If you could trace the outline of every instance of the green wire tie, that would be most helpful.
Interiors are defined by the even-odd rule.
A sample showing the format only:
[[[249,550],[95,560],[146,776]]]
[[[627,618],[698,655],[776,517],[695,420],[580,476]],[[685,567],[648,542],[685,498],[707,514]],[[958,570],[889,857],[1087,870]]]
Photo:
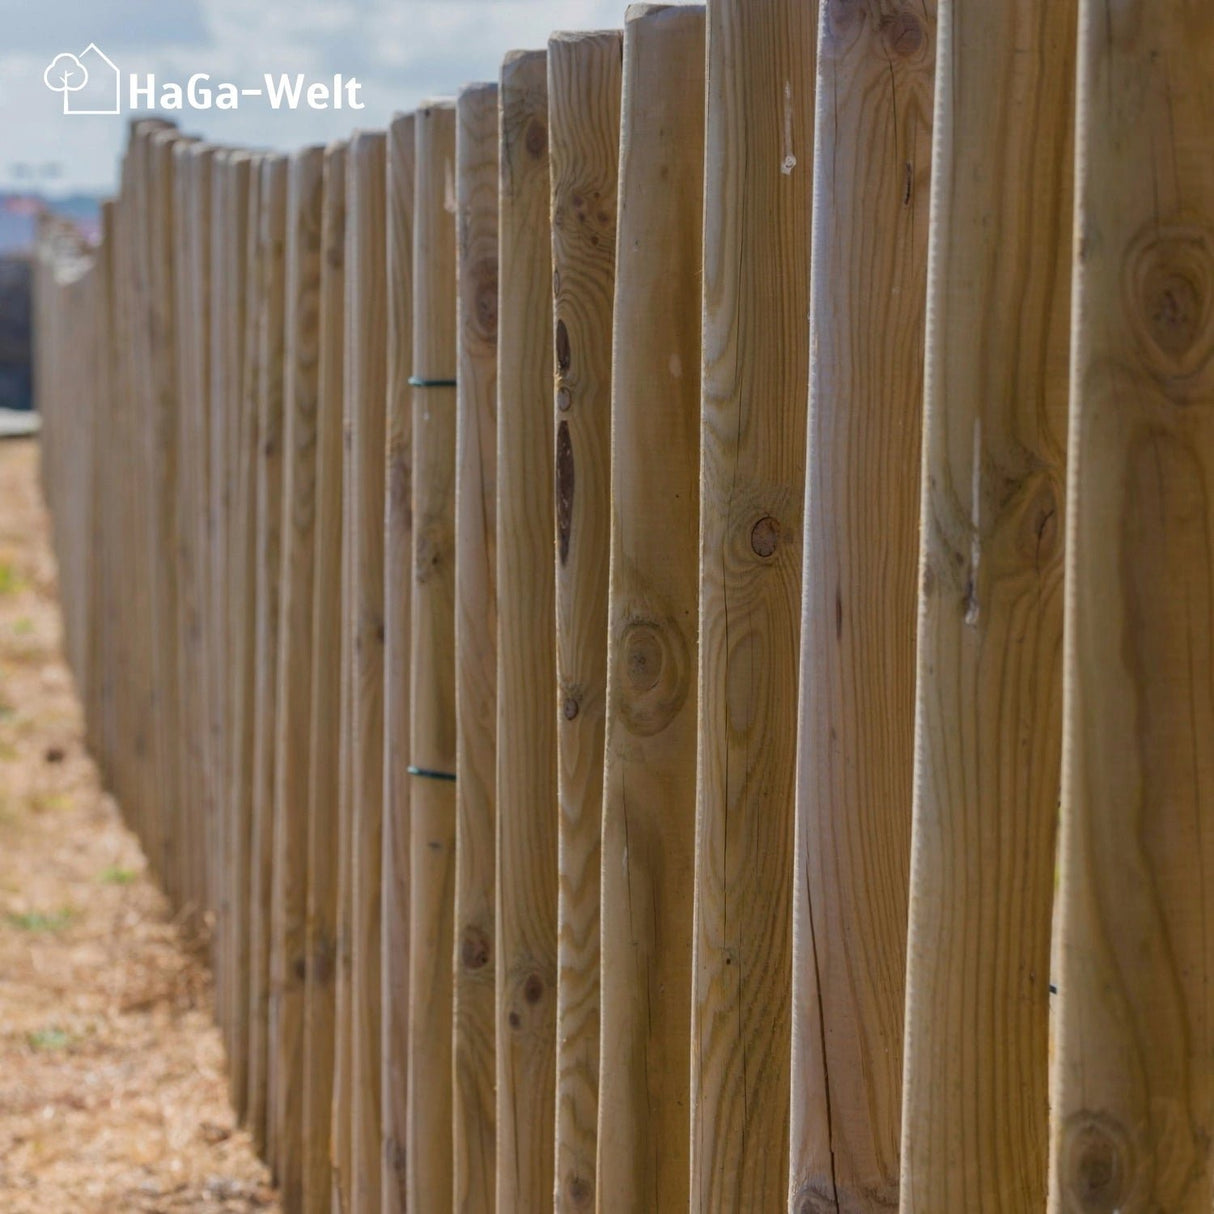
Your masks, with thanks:
[[[454,379],[427,379],[415,376],[410,376],[408,380],[408,384],[413,387],[424,388],[453,388],[457,386],[457,381]]]
[[[456,774],[427,769],[419,767],[410,764],[407,769],[407,773],[412,776],[438,780],[454,782],[456,779]]]

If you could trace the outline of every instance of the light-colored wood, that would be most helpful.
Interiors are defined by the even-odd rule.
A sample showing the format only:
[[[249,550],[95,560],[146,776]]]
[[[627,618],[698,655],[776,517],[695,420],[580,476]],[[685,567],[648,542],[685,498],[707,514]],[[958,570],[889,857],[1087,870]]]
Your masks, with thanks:
[[[548,45],[549,138],[555,343],[556,641],[559,836],[556,1159],[555,1210],[577,1213],[594,1207],[599,1061],[599,914],[610,526],[611,363],[623,34],[610,32],[554,35]]]
[[[1075,18],[1070,6],[1023,0],[972,6],[945,0],[939,10],[926,363],[916,736],[901,1171],[903,1212],[1041,1210],[1046,1191],[1048,994],[1055,820],[1059,788],[1062,613],[1062,513],[1065,470],[1071,105]]]
[[[806,486],[794,915],[790,1208],[893,1209],[898,1201],[904,994],[913,775],[920,454],[936,3],[895,1],[847,11],[823,7],[818,63],[811,296],[809,422]]]
[[[385,769],[383,845],[382,1014],[383,1125],[382,1196],[384,1214],[405,1214],[406,1178],[407,1069],[409,1006],[409,929],[410,683],[412,552],[412,394],[408,382],[412,365],[413,323],[413,222],[415,183],[415,120],[412,114],[396,116],[389,125],[387,151],[388,224],[387,233],[388,363],[386,435],[387,451],[385,569],[385,686],[384,701]]]
[[[413,479],[414,552],[412,590],[411,715],[410,763],[414,770],[410,799],[410,892],[407,1207],[412,1210],[452,1208],[452,971],[455,858],[455,770],[454,613],[455,389],[449,385],[456,372],[455,110],[452,102],[432,102],[418,109],[415,122],[416,186],[414,212]]]
[[[271,1085],[269,1028],[270,932],[272,905],[273,819],[280,607],[283,476],[283,401],[287,160],[283,155],[265,154],[260,165],[260,234],[262,297],[258,328],[258,422],[255,556],[256,598],[253,733],[253,780],[249,864],[249,942],[248,1122],[254,1141],[274,1166],[276,1162],[276,1143],[269,1134],[268,1095]]]
[[[457,751],[453,1041],[453,1209],[463,1214],[493,1214],[495,1196],[494,931],[496,816],[495,787],[496,719],[496,507],[498,255],[498,85],[478,84],[463,89],[457,103],[456,163],[458,323],[455,558],[455,606]]]
[[[496,1028],[497,1207],[502,1211],[541,1210],[552,1203],[554,1190],[555,1028],[557,924],[557,843],[553,455],[551,404],[553,362],[546,51],[508,53],[500,77],[500,146],[497,513],[498,599],[496,797],[497,801]]]
[[[256,546],[259,423],[258,394],[260,375],[259,321],[264,301],[263,264],[260,221],[262,189],[261,156],[253,156],[248,163],[246,254],[243,275],[245,311],[241,348],[239,417],[234,436],[234,463],[237,480],[231,522],[231,622],[229,638],[233,668],[228,862],[234,888],[232,923],[233,1017],[230,1083],[236,1112],[243,1121],[248,1105],[249,966],[251,925],[250,906],[250,851],[252,810],[254,795],[254,705],[257,601]]]
[[[700,422],[700,313],[703,193],[705,12],[702,6],[631,5],[624,33],[619,207],[612,376],[612,508],[603,820],[601,1004],[602,1065],[599,1096],[596,1208],[601,1214],[635,1214],[688,1209],[691,980],[694,873]]]
[[[1214,801],[1214,658],[1210,645],[1214,617],[1214,507],[1209,496],[1214,453],[1211,293],[1214,289],[1214,79],[1214,13],[1200,5],[1079,5],[1080,9],[1076,249],[1068,512],[1059,997],[1050,1211],[1209,1211],[1214,1196],[1210,1146],[1214,1117],[1214,1026],[1208,994],[1214,963],[1214,931],[1208,894],[1214,851],[1209,815]]]
[[[284,1207],[298,1211],[302,1200],[302,1164],[301,1155],[304,985],[306,972],[307,824],[313,638],[319,311],[322,248],[323,148],[308,148],[291,155],[287,170],[285,282],[280,609],[273,810],[268,1047],[271,1054],[269,1120],[277,1147],[277,1178]]]
[[[386,134],[381,132],[360,132],[351,139],[347,180],[347,268],[345,393],[351,431],[346,468],[349,476],[347,503],[351,513],[351,599],[353,710],[351,725],[352,837],[352,940],[351,1211],[379,1211],[382,1149],[381,1086],[381,906],[383,786],[384,576],[387,357],[386,232]]]
[[[346,178],[346,145],[339,142],[327,147],[324,154],[319,309],[318,393],[316,431],[316,517],[314,533],[312,679],[308,793],[306,973],[304,1028],[303,1133],[303,1211],[307,1214],[329,1214],[332,1183],[330,1141],[335,1052],[335,984],[337,975],[338,811],[340,776],[340,644],[343,571],[342,551],[344,316]]]
[[[694,1211],[781,1208],[787,1195],[795,758],[806,422],[813,99],[818,5],[787,0],[711,0],[707,7],[707,93],[705,173],[699,726],[691,1116],[691,1207]]]

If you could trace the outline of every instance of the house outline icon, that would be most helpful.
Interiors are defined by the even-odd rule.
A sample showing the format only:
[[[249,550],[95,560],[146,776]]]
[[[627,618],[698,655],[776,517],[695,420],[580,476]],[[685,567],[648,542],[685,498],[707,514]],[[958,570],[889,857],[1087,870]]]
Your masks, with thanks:
[[[95,43],[91,42],[77,57],[86,67],[90,83],[95,79],[95,73],[113,74],[113,108],[76,109],[72,104],[74,93],[65,94],[64,112],[76,115],[118,115],[121,111],[121,76],[119,68]]]

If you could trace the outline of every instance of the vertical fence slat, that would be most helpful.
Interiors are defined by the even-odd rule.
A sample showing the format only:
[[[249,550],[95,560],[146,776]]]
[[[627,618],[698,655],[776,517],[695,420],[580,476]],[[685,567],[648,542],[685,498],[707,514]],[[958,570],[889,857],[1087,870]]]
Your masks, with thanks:
[[[496,563],[498,256],[498,85],[478,84],[463,89],[457,103],[456,169],[457,227],[457,384],[455,613],[457,746],[453,1046],[453,1207],[465,1214],[488,1214],[495,1209],[494,998],[494,931],[496,812],[495,787],[497,594]]]
[[[298,1210],[302,1199],[301,1137],[303,1054],[303,1006],[306,954],[308,751],[312,704],[311,697],[314,589],[319,310],[322,235],[323,149],[311,148],[292,154],[287,168],[280,581],[272,838],[268,1042],[271,1057],[268,1119],[277,1145],[277,1176],[285,1208]]]
[[[387,150],[388,372],[386,433],[387,453],[385,565],[385,785],[383,853],[382,1010],[383,1126],[382,1195],[384,1214],[405,1214],[406,1200],[409,989],[409,927],[410,683],[412,552],[412,396],[408,381],[412,365],[413,323],[413,241],[415,178],[415,117],[411,114],[396,116],[389,125]]]
[[[555,347],[556,635],[557,652],[559,853],[555,1208],[559,1211],[586,1211],[594,1205],[599,1059],[599,914],[609,555],[612,314],[616,243],[622,40],[620,32],[554,34],[548,45],[549,138]]]
[[[546,51],[512,52],[504,60],[500,81],[499,337],[498,354],[498,604],[496,793],[498,812],[496,956],[497,1203],[500,1210],[540,1209],[553,1201],[557,912],[557,837],[554,576],[553,571],[552,300]]]
[[[700,309],[703,205],[705,12],[702,6],[632,5],[625,23],[612,376],[612,513],[602,849],[601,1068],[596,1183],[601,1207],[632,1214],[688,1208],[692,915],[694,880],[700,415]]]
[[[352,1033],[352,1185],[355,1210],[379,1210],[382,1142],[380,1049],[381,997],[381,909],[383,772],[384,524],[386,449],[387,300],[386,291],[386,134],[379,131],[358,133],[351,142],[348,175],[346,358],[346,392],[351,426],[349,506],[351,510],[351,601],[353,702],[352,731]]]
[[[1210,645],[1214,616],[1214,511],[1210,491],[1214,452],[1211,294],[1214,290],[1214,84],[1214,13],[1201,5],[1092,4],[1080,8],[1075,297],[1073,310],[1062,827],[1060,989],[1054,1076],[1051,1211],[1126,1210],[1209,1211],[1214,1192],[1210,1147],[1214,1108],[1214,1021],[1208,991],[1214,968],[1214,931],[1209,894],[1214,848],[1209,815],[1214,799],[1214,657]]]
[[[1060,750],[1063,496],[1065,445],[1071,103],[1074,15],[1071,6],[1013,0],[976,7],[944,0],[939,11],[926,363],[915,776],[901,1165],[903,1211],[1040,1209],[1045,1199],[1050,930]]]
[[[862,1211],[891,1208],[898,1200],[905,969],[912,798],[921,426],[934,51],[934,3],[902,6],[883,24],[823,8],[819,47],[811,298],[810,373],[798,761],[793,987],[794,998],[790,1184],[792,1209],[813,1208],[814,1201]]]
[[[818,4],[770,0],[713,0],[708,4],[702,418],[697,883],[692,1071],[692,1206],[697,1209],[777,1209],[787,1194],[795,750],[808,355],[810,201],[813,169],[813,91]]]
[[[269,937],[272,901],[272,842],[279,622],[283,467],[283,398],[287,160],[282,155],[266,154],[260,164],[260,235],[262,296],[257,331],[258,353],[257,409],[258,417],[255,559],[256,597],[253,728],[253,785],[249,842],[249,948],[248,1123],[255,1142],[275,1166],[277,1144],[269,1134],[268,1105],[270,1046],[268,1034],[269,980]]]
[[[450,776],[455,772],[454,609],[454,473],[456,340],[455,190],[455,108],[452,102],[431,102],[416,112],[416,187],[414,215],[413,438],[413,543],[410,766],[414,776],[410,793],[410,941],[408,1097],[408,1205],[411,1210],[452,1208],[452,972],[455,850],[455,790]]]
[[[304,1023],[303,1138],[303,1209],[306,1214],[327,1214],[332,1193],[330,1140],[334,1080],[337,959],[341,676],[340,647],[343,570],[343,401],[346,175],[346,145],[339,142],[328,146],[324,153],[319,323],[313,631],[312,636],[312,704],[309,747],[306,949],[307,963]]]

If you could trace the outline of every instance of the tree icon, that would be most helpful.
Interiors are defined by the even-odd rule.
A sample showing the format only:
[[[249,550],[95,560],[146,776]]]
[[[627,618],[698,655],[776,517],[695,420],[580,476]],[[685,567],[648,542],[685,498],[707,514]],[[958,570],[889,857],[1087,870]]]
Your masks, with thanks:
[[[47,67],[44,72],[44,82],[49,89],[62,93],[64,98],[64,114],[69,112],[69,95],[84,88],[88,81],[88,71],[77,57],[69,53],[60,53]]]

